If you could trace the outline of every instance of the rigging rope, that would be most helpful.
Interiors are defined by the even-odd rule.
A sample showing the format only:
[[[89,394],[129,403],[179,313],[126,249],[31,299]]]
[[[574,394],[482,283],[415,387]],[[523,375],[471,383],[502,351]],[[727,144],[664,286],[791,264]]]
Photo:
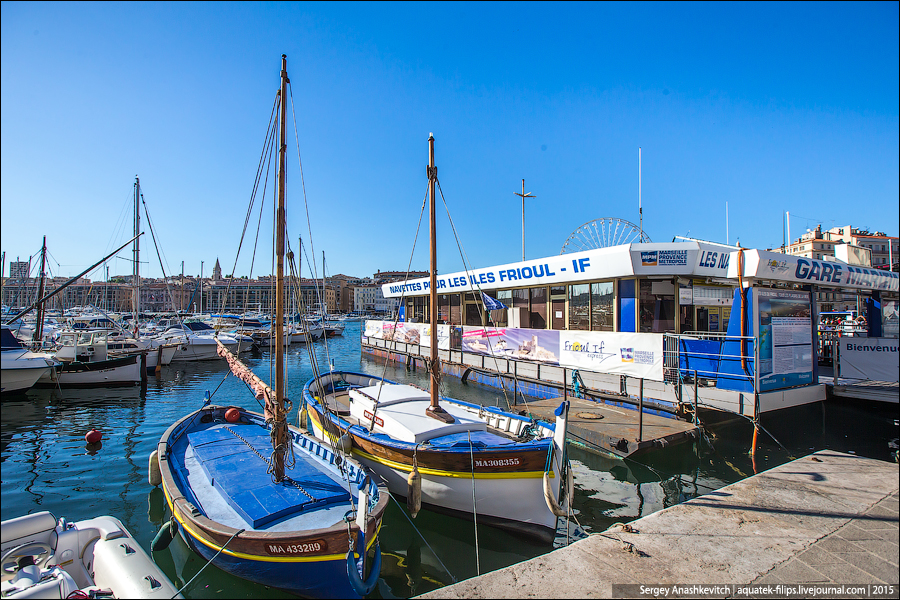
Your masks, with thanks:
[[[421,209],[413,244],[404,281],[405,285],[409,280],[409,275],[411,271],[411,266],[421,226],[422,219],[428,198],[428,184],[426,184],[426,190]],[[396,332],[400,313],[399,307],[402,306],[406,293],[406,286],[403,285],[396,313],[394,319],[391,340],[393,342],[392,346],[396,349],[396,342],[393,335]],[[370,431],[374,428],[375,420],[380,399],[380,395],[383,387],[379,385],[373,408],[372,424],[370,427]],[[385,377],[388,363],[388,359],[386,358],[383,366],[381,378],[383,382]],[[426,362],[426,372],[431,372],[431,361]],[[432,314],[432,327],[436,327],[437,325],[435,316]],[[440,382],[440,377],[441,373],[437,373],[437,378]],[[437,355],[437,349],[434,349],[434,355]]]
[[[483,297],[480,296],[483,292],[479,283],[474,283],[479,292],[479,299],[482,304],[482,325],[489,350],[495,366],[495,371],[499,374],[497,379],[503,393],[508,409],[512,412],[512,406],[509,401],[507,393],[496,356],[493,351],[493,346],[488,335],[485,319],[485,313],[487,313],[489,319],[493,322],[488,311],[484,310]],[[442,190],[439,179],[436,179],[437,186],[441,196],[455,240],[456,241],[465,272],[468,280],[473,281],[470,271],[469,262],[458,235]],[[526,411],[531,412],[523,392],[522,396]],[[517,389],[519,388],[518,384],[517,369],[513,374]]]

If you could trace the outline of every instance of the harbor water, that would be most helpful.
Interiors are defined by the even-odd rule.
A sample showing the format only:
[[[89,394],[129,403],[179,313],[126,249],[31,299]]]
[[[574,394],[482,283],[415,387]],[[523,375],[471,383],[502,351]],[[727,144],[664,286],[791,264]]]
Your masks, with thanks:
[[[487,527],[464,520],[423,511],[413,521],[404,506],[391,501],[380,535],[383,558],[381,577],[372,598],[405,598],[541,555],[579,536],[642,517],[819,449],[832,449],[884,460],[894,460],[888,443],[897,437],[896,404],[882,406],[834,400],[770,415],[765,421],[754,463],[748,454],[753,425],[739,418],[707,428],[704,439],[633,460],[600,455],[570,444],[576,487],[573,516],[568,525],[561,519],[554,545],[542,545]],[[168,425],[201,406],[208,391],[216,404],[236,404],[253,411],[259,404],[243,383],[229,374],[224,361],[173,364],[149,379],[147,387],[85,390],[35,390],[19,396],[3,398],[0,455],[2,466],[2,520],[45,510],[72,521],[108,514],[119,518],[148,552],[151,540],[169,516],[161,490],[147,484],[148,458]],[[235,578],[204,562],[178,538],[166,550],[153,553],[153,558],[187,598],[288,598],[286,593]],[[343,336],[314,344],[318,367],[354,370],[427,387],[427,374],[360,353],[360,323],[349,322]],[[307,349],[300,344],[286,350],[288,396],[294,403],[289,421],[296,426],[302,386],[313,375]],[[503,406],[512,399],[498,389],[463,384],[451,377],[443,379],[443,394],[478,403]],[[263,379],[271,380],[267,353],[254,357],[244,355],[245,362]],[[87,448],[83,435],[93,427],[104,433],[100,448]]]

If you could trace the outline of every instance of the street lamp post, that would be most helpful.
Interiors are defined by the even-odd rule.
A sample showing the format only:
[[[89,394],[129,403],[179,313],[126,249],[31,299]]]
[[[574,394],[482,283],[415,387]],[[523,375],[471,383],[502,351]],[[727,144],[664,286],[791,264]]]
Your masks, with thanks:
[[[537,197],[530,193],[525,193],[524,179],[522,179],[522,193],[515,192],[514,194],[522,198],[522,260],[525,261],[525,198],[535,198]]]

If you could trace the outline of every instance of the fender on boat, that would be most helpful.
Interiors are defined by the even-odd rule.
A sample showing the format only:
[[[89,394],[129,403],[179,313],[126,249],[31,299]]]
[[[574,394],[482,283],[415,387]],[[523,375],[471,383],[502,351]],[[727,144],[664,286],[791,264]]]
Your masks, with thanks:
[[[421,491],[422,487],[421,476],[415,463],[407,479],[408,486],[407,503],[407,507],[413,519],[421,509]]]
[[[148,477],[149,484],[155,487],[160,485],[162,481],[162,477],[160,468],[158,451],[154,450],[149,456]]]
[[[164,550],[166,549],[174,538],[177,531],[177,527],[174,522],[174,519],[169,519],[160,529],[154,538],[151,544],[151,550],[154,552]]]
[[[347,564],[348,576],[351,586],[358,595],[362,596],[366,596],[373,591],[379,578],[382,559],[380,547],[380,543],[376,543],[375,548],[375,553],[368,578],[364,581],[359,572],[359,566],[364,565],[364,560],[365,550],[363,549],[359,563],[355,559],[353,550],[348,551],[347,558]]]

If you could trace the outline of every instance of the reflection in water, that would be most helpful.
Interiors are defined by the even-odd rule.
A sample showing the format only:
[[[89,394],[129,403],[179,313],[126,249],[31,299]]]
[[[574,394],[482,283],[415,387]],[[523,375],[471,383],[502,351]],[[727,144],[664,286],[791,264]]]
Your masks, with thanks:
[[[239,380],[229,376],[220,360],[165,366],[157,376],[150,375],[144,393],[139,387],[90,390],[36,390],[17,398],[3,399],[0,457],[2,464],[2,516],[3,520],[46,509],[71,521],[107,514],[119,517],[145,549],[170,515],[162,491],[147,484],[147,460],[166,427],[200,406],[207,391],[217,404],[234,404],[256,411],[260,406]],[[740,419],[708,428],[709,443],[676,446],[636,460],[599,455],[574,445],[569,445],[576,485],[572,521],[560,518],[554,547],[590,533],[604,530],[615,523],[638,518],[737,481],[753,473],[748,453],[753,426]],[[494,570],[537,556],[552,549],[479,524],[477,556],[474,522],[422,510],[413,521],[402,504],[389,502],[380,536],[383,561],[381,579],[371,597],[400,598],[421,594],[477,574]],[[765,428],[789,449],[789,453],[763,434],[757,454],[758,469],[766,469],[824,447],[890,461],[887,441],[897,437],[896,415],[885,409],[830,402],[824,407],[814,406],[764,419]],[[179,588],[196,576],[184,593],[186,597],[285,598],[284,592],[246,582],[206,564],[177,537],[165,550],[152,554],[155,561]],[[404,365],[360,355],[359,323],[349,323],[344,336],[313,344],[319,364],[375,375],[427,387],[427,372],[406,370]],[[294,405],[289,420],[296,425],[302,387],[312,374],[306,348],[292,345],[286,353],[288,395]],[[502,391],[462,382],[449,376],[442,379],[443,394],[485,405],[507,405]],[[263,379],[270,379],[267,353],[244,359]],[[102,448],[86,449],[84,436],[92,427],[104,432]]]

